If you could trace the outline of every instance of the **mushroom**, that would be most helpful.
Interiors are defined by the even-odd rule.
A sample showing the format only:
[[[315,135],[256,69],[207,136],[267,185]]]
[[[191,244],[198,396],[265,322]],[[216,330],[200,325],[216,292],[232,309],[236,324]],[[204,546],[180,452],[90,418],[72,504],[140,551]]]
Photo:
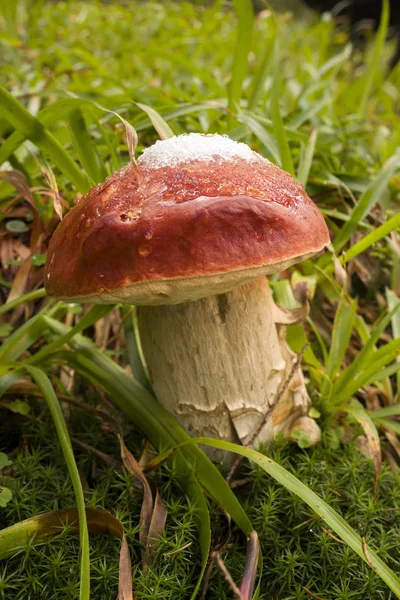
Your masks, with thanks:
[[[141,342],[152,385],[158,399],[192,435],[207,435],[246,444],[270,440],[278,431],[290,432],[292,424],[307,414],[309,400],[301,373],[288,387],[276,407],[274,401],[292,367],[293,355],[283,339],[279,339],[275,317],[277,313],[266,276],[281,271],[323,249],[330,241],[324,219],[299,182],[244,144],[235,142],[226,136],[191,133],[157,142],[143,152],[136,165],[129,164],[90,191],[63,219],[50,242],[45,273],[45,283],[48,294],[68,301],[96,303],[125,303],[137,305]]]

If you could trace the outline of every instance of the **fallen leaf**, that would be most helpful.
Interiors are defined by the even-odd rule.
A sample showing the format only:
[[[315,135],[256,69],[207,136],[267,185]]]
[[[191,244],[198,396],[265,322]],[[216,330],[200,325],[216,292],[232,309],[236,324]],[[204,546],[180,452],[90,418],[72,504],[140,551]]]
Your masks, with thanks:
[[[140,527],[139,538],[144,548],[146,545],[153,512],[153,499],[151,490],[148,482],[141,468],[136,460],[125,444],[122,435],[118,433],[118,437],[120,442],[121,456],[125,469],[131,474],[139,478],[143,485],[143,491],[144,493],[140,516]]]
[[[335,279],[341,288],[348,291],[348,287],[349,283],[348,275],[346,270],[340,262],[336,255],[337,254],[333,254],[334,270],[335,275]]]
[[[397,455],[400,459],[400,441],[397,435],[393,432],[385,428],[383,428],[384,433]]]
[[[123,534],[121,548],[120,552],[119,575],[118,600],[133,600],[132,583],[132,573],[131,562],[128,544],[126,538],[125,534]]]
[[[291,280],[291,284],[293,291],[294,296],[297,301],[302,305],[307,301],[311,301],[314,297],[316,291],[317,283],[317,275],[304,275],[296,270],[292,273]]]
[[[307,301],[303,306],[296,308],[291,309],[282,307],[275,304],[273,306],[273,319],[276,324],[281,325],[287,325],[296,324],[304,321],[309,313],[310,307]]]
[[[157,490],[156,498],[150,524],[144,553],[143,554],[143,569],[146,570],[151,564],[157,549],[157,543],[164,531],[167,517],[167,509]]]
[[[19,269],[13,281],[11,289],[9,294],[7,298],[7,302],[10,302],[15,299],[23,295],[25,291],[29,276],[31,267],[31,257],[29,257]]]
[[[30,205],[36,210],[35,202],[25,176],[23,173],[17,170],[0,170],[0,179],[6,181],[13,186],[22,197],[29,202]]]

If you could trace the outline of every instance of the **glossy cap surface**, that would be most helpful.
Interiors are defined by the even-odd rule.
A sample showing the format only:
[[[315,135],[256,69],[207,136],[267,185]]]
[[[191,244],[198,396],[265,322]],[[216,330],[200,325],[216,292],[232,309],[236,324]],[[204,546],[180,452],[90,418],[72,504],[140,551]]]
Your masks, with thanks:
[[[330,242],[324,218],[299,182],[245,145],[234,142],[225,136],[190,134],[158,142],[143,153],[138,162],[139,169],[129,165],[116,172],[102,184],[92,189],[65,217],[55,232],[49,246],[45,275],[45,286],[49,295],[82,302],[149,304],[177,303],[225,292],[254,278],[280,271],[297,262],[318,252]]]

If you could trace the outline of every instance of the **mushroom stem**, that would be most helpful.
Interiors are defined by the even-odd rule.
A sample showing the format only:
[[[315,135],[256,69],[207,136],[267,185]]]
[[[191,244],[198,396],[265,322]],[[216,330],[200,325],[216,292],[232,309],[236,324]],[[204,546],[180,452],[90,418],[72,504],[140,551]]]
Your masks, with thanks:
[[[226,293],[182,304],[138,308],[139,328],[143,350],[153,388],[160,402],[184,427],[193,436],[210,436],[247,445],[270,441],[280,431],[289,432],[292,423],[307,411],[309,399],[300,368],[275,407],[274,402],[289,375],[296,357],[278,333],[274,318],[274,304],[267,279],[263,277]]]

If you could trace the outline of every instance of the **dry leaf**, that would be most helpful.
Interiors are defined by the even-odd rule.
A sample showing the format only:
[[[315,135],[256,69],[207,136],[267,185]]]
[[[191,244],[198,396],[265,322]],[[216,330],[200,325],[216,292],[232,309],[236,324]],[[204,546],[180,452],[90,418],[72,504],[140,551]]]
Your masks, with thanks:
[[[46,162],[44,166],[39,163],[40,168],[43,175],[46,181],[49,186],[54,203],[54,210],[61,221],[63,217],[62,210],[62,200],[59,194],[57,182],[56,178],[49,164]]]
[[[94,326],[95,332],[95,340],[96,346],[103,350],[106,348],[111,328],[111,322],[108,314],[106,317],[100,319],[96,322]]]
[[[143,554],[143,570],[145,571],[151,564],[157,549],[157,542],[161,536],[163,534],[167,517],[167,509],[157,490],[155,503],[147,537],[145,550]]]
[[[299,272],[300,271],[295,270],[292,274],[291,279],[291,285],[295,299],[302,305],[306,303],[307,300],[310,301],[313,299],[316,291],[317,283],[317,275],[310,275],[306,276]]]
[[[22,172],[15,170],[0,170],[0,179],[6,181],[13,186],[22,197],[29,202],[30,205],[36,210],[35,202],[25,176]]]
[[[144,473],[146,471],[146,467],[150,462],[154,456],[154,451],[150,443],[146,440],[144,448],[141,456],[138,462],[139,462],[139,466],[143,469]]]
[[[281,325],[287,325],[296,324],[304,321],[309,313],[310,307],[307,301],[303,306],[296,308],[291,309],[282,307],[274,304],[273,309],[273,319],[276,324]]]
[[[29,276],[31,267],[31,257],[29,257],[19,269],[15,277],[9,294],[7,298],[7,302],[10,302],[15,299],[23,295],[25,291]]]
[[[400,459],[400,441],[397,435],[393,432],[385,428],[383,428],[384,433],[397,455]]]
[[[98,450],[92,446],[72,437],[71,442],[73,446],[83,449],[92,454],[104,462],[108,466],[118,472],[122,472],[122,466],[120,462],[109,455]]]
[[[335,278],[340,287],[347,291],[348,291],[348,284],[349,286],[348,276],[345,268],[344,268],[335,254],[333,254],[333,255]]]
[[[144,495],[140,516],[140,530],[139,537],[142,544],[145,548],[147,540],[153,512],[153,502],[152,493],[148,482],[140,466],[132,454],[125,445],[122,435],[118,434],[121,450],[121,457],[125,468],[129,473],[138,477],[142,483]]]
[[[130,556],[129,549],[126,538],[125,534],[123,534],[121,548],[120,552],[119,575],[118,600],[133,600],[132,585],[132,573]]]

